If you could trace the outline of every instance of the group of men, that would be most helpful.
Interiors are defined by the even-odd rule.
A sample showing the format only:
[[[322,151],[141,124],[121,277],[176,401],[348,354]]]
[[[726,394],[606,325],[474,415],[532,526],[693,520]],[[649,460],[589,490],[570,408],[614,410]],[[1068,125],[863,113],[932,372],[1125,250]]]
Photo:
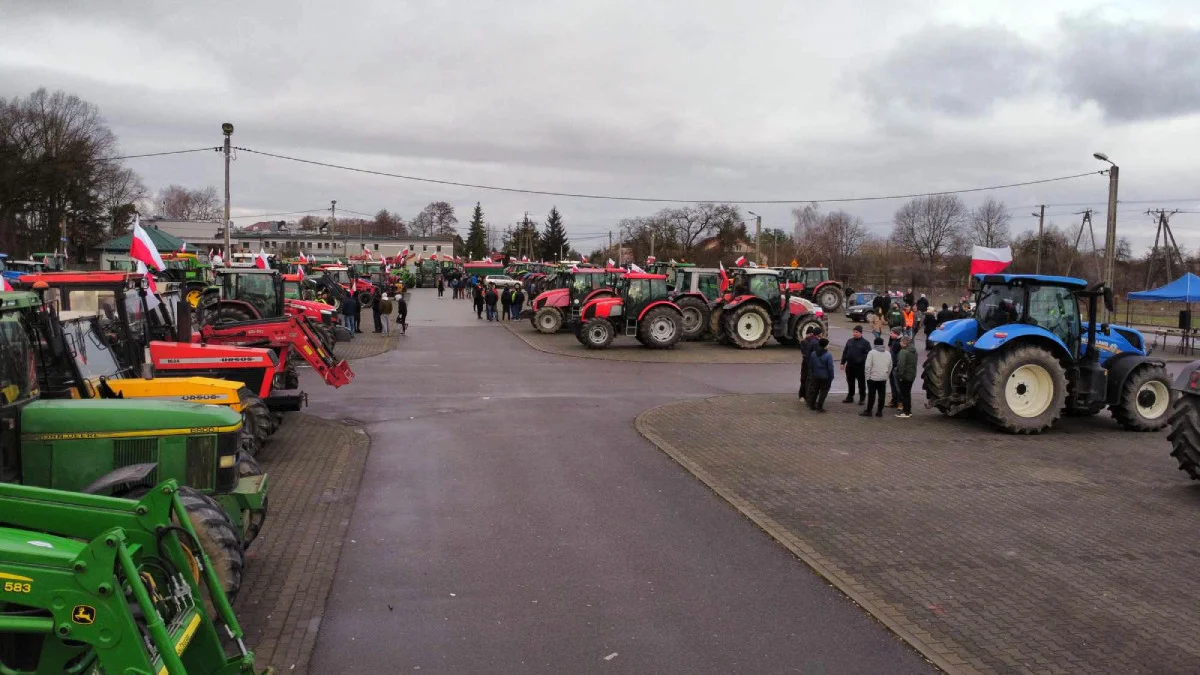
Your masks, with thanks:
[[[523,308],[526,298],[523,288],[519,286],[500,288],[493,284],[474,283],[470,288],[475,311],[478,319],[484,319],[486,314],[486,321],[512,321],[518,319]]]
[[[375,291],[372,296],[370,304],[374,327],[373,333],[390,334],[390,320],[393,309],[396,309],[396,326],[400,328],[402,333],[406,333],[407,325],[407,303],[403,294],[397,294],[393,297],[384,292]],[[362,307],[355,294],[350,293],[340,306],[344,327],[351,332],[361,334],[361,315]]]
[[[899,408],[896,418],[906,419],[912,416],[911,391],[917,376],[918,356],[911,337],[894,328],[890,330],[886,349],[882,336],[874,337],[873,344],[864,338],[862,326],[854,326],[853,335],[844,348],[839,367],[845,373],[849,391],[843,403],[851,404],[856,401],[866,409],[860,415],[881,417],[889,383],[891,396],[885,407]],[[810,327],[800,346],[802,355],[800,388],[798,394],[810,410],[825,412],[825,402],[836,374],[833,358],[828,349],[829,340],[823,336],[821,327]]]

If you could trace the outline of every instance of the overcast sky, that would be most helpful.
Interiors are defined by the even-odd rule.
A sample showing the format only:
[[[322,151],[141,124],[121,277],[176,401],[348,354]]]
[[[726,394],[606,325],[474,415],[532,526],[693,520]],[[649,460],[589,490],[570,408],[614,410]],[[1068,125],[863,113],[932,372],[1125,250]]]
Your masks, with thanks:
[[[39,87],[70,91],[98,105],[128,154],[219,145],[221,122],[236,124],[235,145],[333,163],[456,181],[554,191],[703,200],[815,200],[988,186],[1100,170],[1092,152],[1106,151],[1122,168],[1118,232],[1147,247],[1155,231],[1144,209],[1161,206],[1200,212],[1200,4],[1192,0],[1104,3],[1044,0],[846,1],[585,0],[534,2],[340,0],[334,3],[257,0],[253,2],[0,0],[0,97],[23,96]],[[240,153],[233,167],[233,210],[247,225],[254,214],[324,208],[335,198],[342,209],[371,213],[385,207],[411,219],[428,201],[449,200],[464,223],[477,199],[492,224],[502,227],[529,211],[539,220],[556,203],[577,249],[590,250],[619,219],[652,213],[663,205],[501,193],[354,174]],[[1055,223],[1070,226],[1084,203],[1098,207],[1101,238],[1107,178],[1096,176],[994,193],[1015,209],[1017,231],[1036,225],[1032,205],[1047,202]],[[222,185],[220,155],[205,153],[129,161],[150,187]],[[822,203],[823,209],[846,208],[882,234],[899,202]],[[1200,215],[1180,214],[1172,221],[1181,246],[1200,248]],[[791,228],[790,205],[752,207],[769,227]]]

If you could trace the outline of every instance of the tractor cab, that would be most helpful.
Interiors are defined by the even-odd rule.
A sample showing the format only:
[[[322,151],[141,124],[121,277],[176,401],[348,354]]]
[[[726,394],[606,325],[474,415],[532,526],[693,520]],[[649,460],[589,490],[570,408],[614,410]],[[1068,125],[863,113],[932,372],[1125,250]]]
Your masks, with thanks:
[[[64,253],[58,252],[34,252],[30,257],[35,261],[39,261],[42,265],[42,271],[64,271],[68,257]]]
[[[251,306],[258,317],[252,315],[247,318],[270,317],[280,317],[284,315],[284,290],[282,277],[277,270],[253,268],[220,268],[214,271],[214,287],[206,295],[216,295],[209,301],[235,301]]]
[[[709,314],[709,327],[717,341],[744,349],[758,349],[772,337],[781,344],[790,346],[799,344],[810,327],[827,328],[827,321],[822,310],[800,296],[792,295],[782,281],[778,271],[764,268],[735,268],[729,271],[729,278],[724,292]]]
[[[827,314],[838,309],[845,299],[845,290],[840,282],[831,280],[829,269],[822,267],[807,268],[795,266],[796,267],[777,267],[771,268],[779,273],[784,289],[792,294],[819,305]]]
[[[39,398],[39,387],[35,346],[30,339],[33,334],[27,329],[25,313],[36,310],[40,303],[34,294],[22,293],[0,293],[0,482],[10,483],[19,481],[21,473],[21,429],[19,423],[23,406]]]
[[[606,349],[617,335],[634,336],[645,348],[662,349],[673,347],[682,337],[682,316],[679,307],[669,301],[665,274],[624,273],[616,289],[617,294],[591,299],[582,307],[579,320],[575,325],[576,338],[588,349]]]

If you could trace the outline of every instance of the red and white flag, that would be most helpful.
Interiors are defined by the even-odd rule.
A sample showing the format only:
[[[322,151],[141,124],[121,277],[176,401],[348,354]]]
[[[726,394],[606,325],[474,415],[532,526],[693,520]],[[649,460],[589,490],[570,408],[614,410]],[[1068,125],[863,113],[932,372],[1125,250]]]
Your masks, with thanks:
[[[300,250],[298,259],[301,264],[307,263],[308,262],[306,257],[303,251],[301,251]]]
[[[210,260],[211,264],[216,265],[221,265],[224,263],[223,258],[221,252],[217,252],[210,256]]]
[[[363,251],[369,261],[373,259],[371,251],[364,245]]]
[[[269,269],[269,257],[260,245],[260,250],[254,258],[255,267],[261,269]]]
[[[740,267],[746,264],[747,260],[744,254],[735,260],[734,265]]]
[[[645,270],[636,265],[631,263],[630,266],[630,271],[636,273],[645,273]]]
[[[431,255],[430,260],[434,261],[438,260],[438,255],[439,254],[435,253]]]
[[[729,285],[730,281],[729,277],[723,265],[723,262],[719,262],[719,269],[720,291],[723,293]]]
[[[147,281],[149,293],[147,295],[146,300],[147,308],[152,311],[161,303],[158,297],[158,290],[154,276],[150,273],[146,264],[139,260],[136,264],[136,271],[144,276]]]
[[[615,261],[611,258],[607,259],[607,266],[610,267],[615,267],[616,265]]]
[[[10,292],[14,290],[13,288],[6,278],[0,277],[0,291],[6,292]]]
[[[188,242],[184,241],[181,246],[179,250],[180,253],[183,253],[187,251],[187,243]]]
[[[1011,248],[1007,246],[999,248],[988,248],[974,245],[970,269],[970,275],[983,274],[995,274],[1001,272],[1011,264],[1012,260]]]
[[[166,266],[152,241],[147,233],[140,225],[140,219],[136,214],[132,231],[130,257],[135,260],[143,262],[148,266],[152,266],[159,271],[165,270]]]
[[[654,256],[648,256],[646,260],[646,261],[648,265],[653,265],[657,260],[658,259]]]
[[[299,277],[300,280],[303,280],[305,278],[305,274],[304,269],[302,266],[298,266],[297,269],[297,273]]]

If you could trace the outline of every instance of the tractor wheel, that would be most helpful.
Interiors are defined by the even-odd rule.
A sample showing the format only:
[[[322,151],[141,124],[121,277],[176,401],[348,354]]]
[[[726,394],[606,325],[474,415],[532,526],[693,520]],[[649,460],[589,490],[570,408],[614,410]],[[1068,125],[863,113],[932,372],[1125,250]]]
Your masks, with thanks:
[[[792,342],[784,344],[797,345],[806,337],[806,331],[810,328],[820,328],[825,334],[827,332],[822,324],[816,317],[806,319],[802,319],[797,325],[795,335],[791,336]]]
[[[705,334],[709,327],[710,311],[707,303],[696,297],[688,296],[679,299],[676,303],[682,314],[681,320],[682,340],[687,341],[695,341],[703,339]]]
[[[836,311],[841,305],[844,299],[842,289],[832,284],[828,284],[820,289],[816,296],[816,302],[827,314]]]
[[[256,396],[246,397],[246,404],[242,412],[243,420],[243,430],[251,441],[251,448],[249,452],[252,456],[257,454],[265,445],[268,437],[276,430],[270,411],[262,400]]]
[[[187,512],[200,544],[208,558],[231,601],[236,597],[242,583],[242,575],[245,559],[243,544],[231,520],[216,501],[190,487],[179,486],[178,495]],[[184,536],[184,545],[189,544]]]
[[[637,334],[640,342],[646,347],[652,349],[667,349],[673,347],[682,338],[681,320],[680,313],[666,306],[653,307],[638,323]]]
[[[580,344],[586,347],[587,343],[583,331],[585,322],[581,320],[573,323],[571,330]]]
[[[372,291],[363,290],[356,293],[355,297],[361,307],[368,307],[371,305],[374,295]]]
[[[244,308],[237,306],[226,305],[218,308],[213,316],[212,325],[219,325],[225,323],[240,322],[253,320],[257,318]]]
[[[1026,344],[1007,350],[988,358],[979,370],[976,387],[977,395],[977,408],[993,423],[1009,433],[1036,434],[1048,429],[1058,418],[1065,404],[1067,385],[1064,370],[1058,360],[1046,350]]]
[[[244,530],[242,540],[246,550],[258,535],[266,518],[268,510],[268,497],[264,494],[263,501],[263,509],[244,514]],[[264,473],[259,463],[251,456],[239,452],[236,466],[239,478],[258,476]]]
[[[1168,412],[1171,406],[1170,381],[1163,367],[1150,365],[1136,368],[1127,378],[1121,390],[1118,402],[1110,407],[1114,417],[1121,426],[1130,431],[1157,431],[1168,424]]]
[[[533,318],[534,325],[538,332],[544,334],[555,334],[562,328],[564,319],[563,314],[560,310],[554,307],[543,307],[537,311]]]
[[[931,401],[948,398],[955,392],[966,395],[969,379],[968,367],[969,361],[964,353],[951,347],[938,344],[927,355],[923,368],[922,380],[927,399]],[[950,414],[951,406],[946,403],[939,403],[934,406],[944,414]],[[966,415],[969,409],[958,412],[955,416]]]
[[[771,320],[767,311],[758,305],[750,304],[738,306],[726,320],[726,328],[730,338],[736,346],[742,349],[757,349],[767,342],[771,336]]]
[[[710,312],[709,321],[709,333],[712,335],[714,340],[720,344],[730,344],[729,334],[726,330],[724,319],[724,311],[723,307],[717,307]]]
[[[611,344],[615,336],[615,330],[611,322],[604,318],[594,318],[587,321],[583,326],[581,330],[583,337],[583,344],[590,349],[605,349]]]
[[[1178,461],[1180,470],[1185,471],[1193,480],[1200,480],[1200,396],[1188,393],[1182,393],[1172,406],[1169,419],[1170,429],[1168,436],[1172,446],[1171,454]]]

